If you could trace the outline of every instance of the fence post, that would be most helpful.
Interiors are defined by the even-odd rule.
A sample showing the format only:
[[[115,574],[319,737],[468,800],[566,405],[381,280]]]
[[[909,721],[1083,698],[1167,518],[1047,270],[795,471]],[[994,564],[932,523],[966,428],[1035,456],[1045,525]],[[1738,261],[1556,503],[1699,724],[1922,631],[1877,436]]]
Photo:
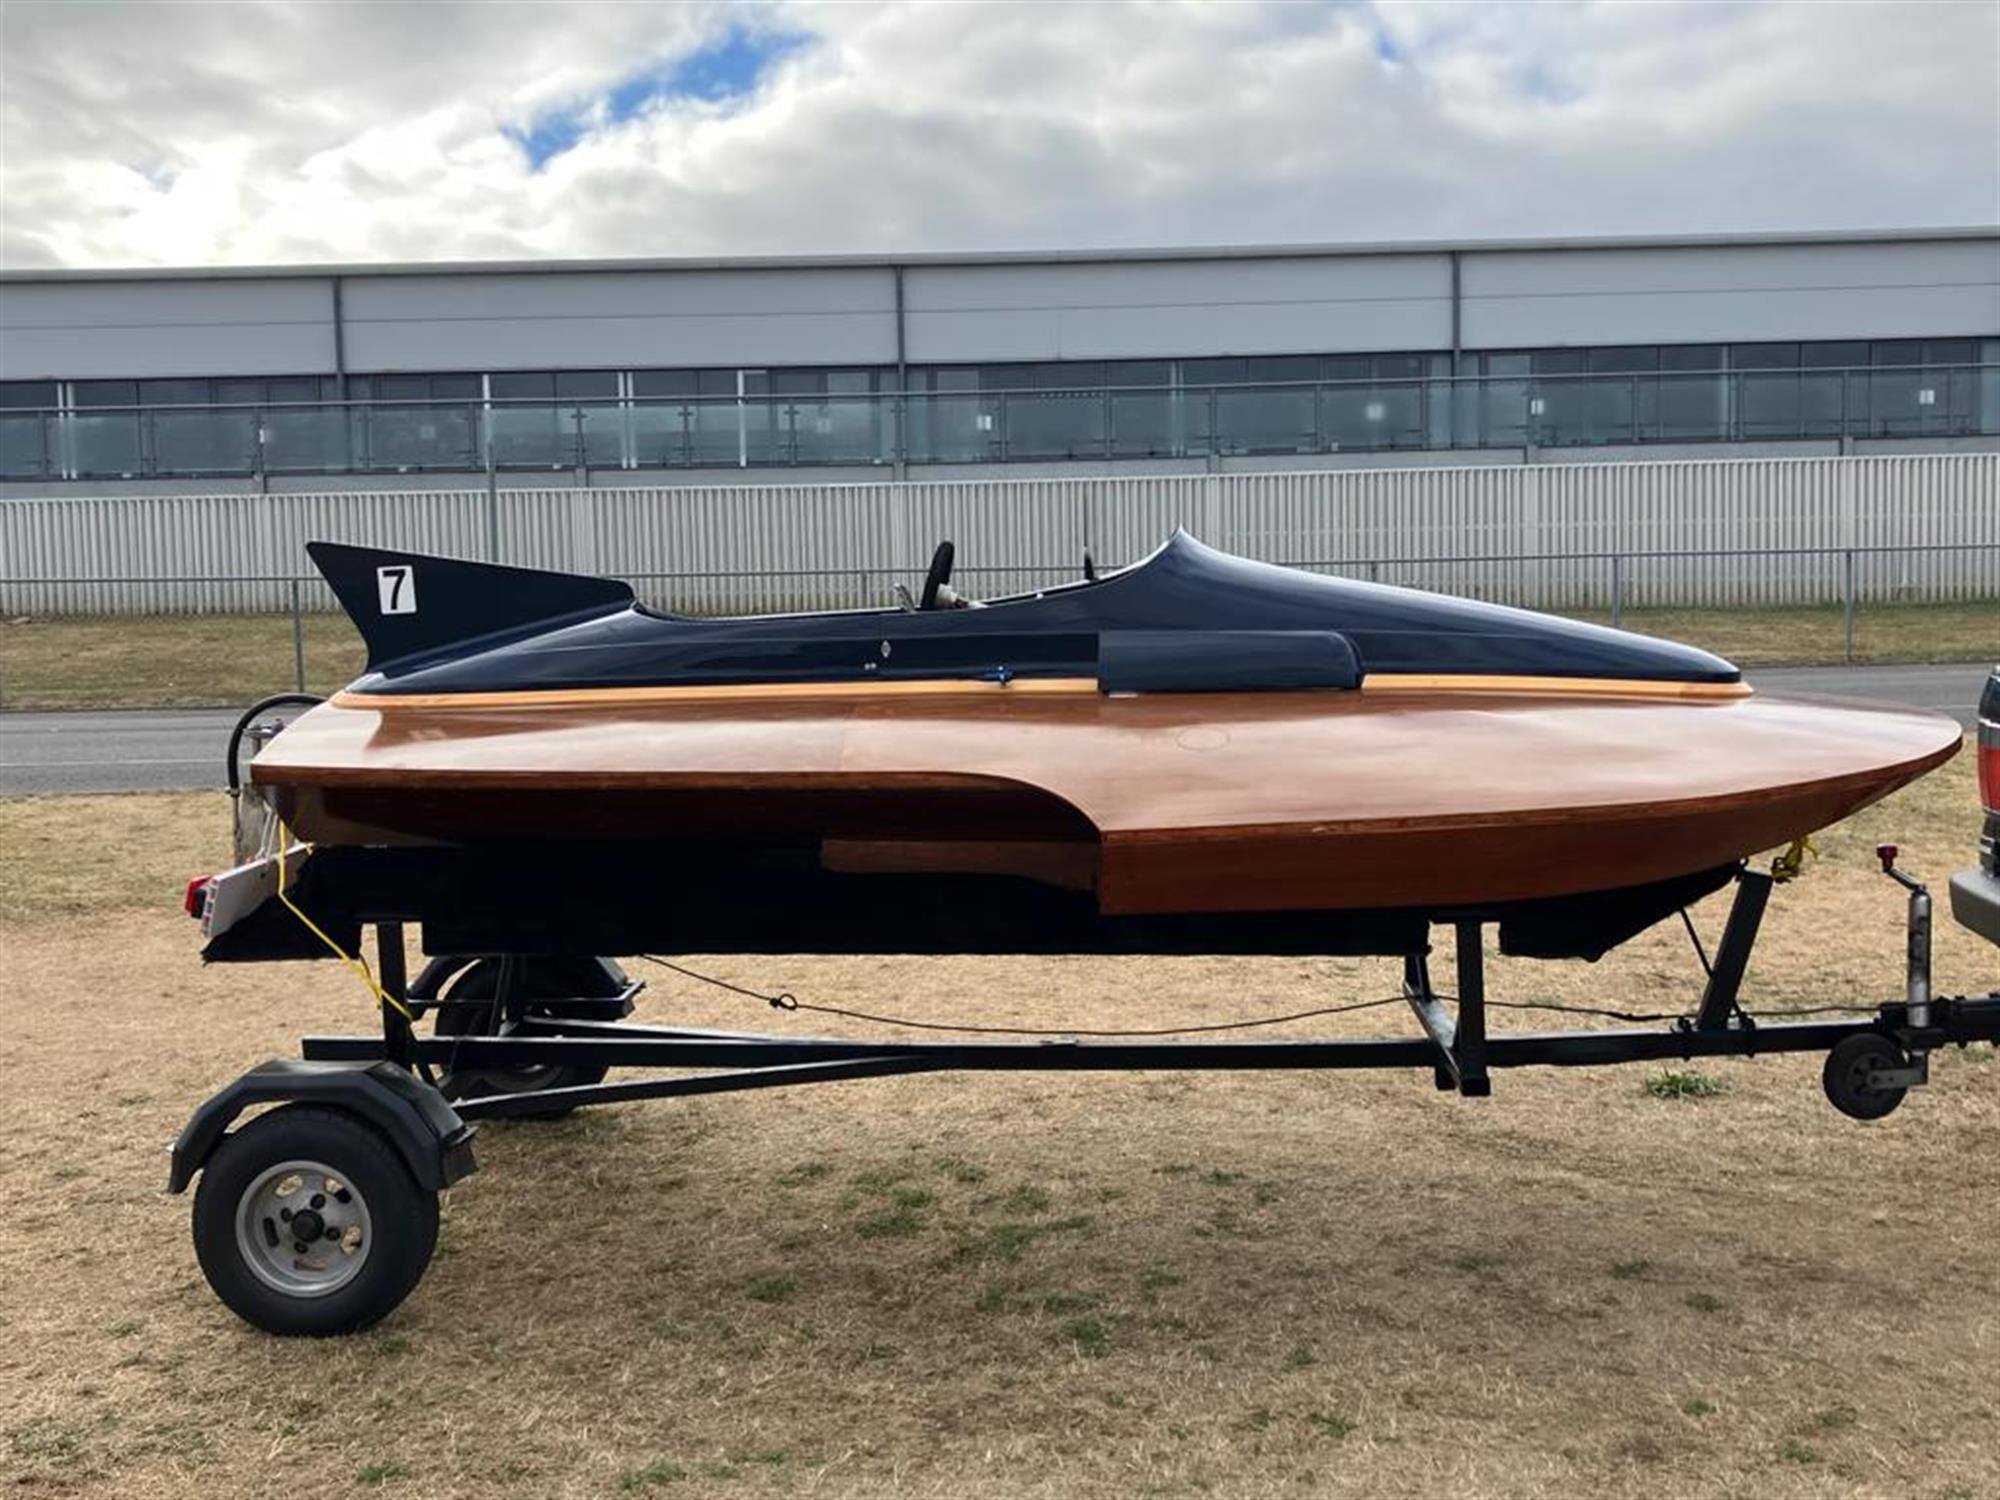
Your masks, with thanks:
[[[1843,550],[1843,613],[1844,635],[1844,661],[1851,664],[1854,660],[1855,610],[1855,553],[1852,547]]]
[[[1613,554],[1611,560],[1612,576],[1611,599],[1611,623],[1614,628],[1622,627],[1623,585],[1623,554]]]
[[[306,689],[305,658],[300,581],[295,577],[289,580],[289,592],[292,621],[293,649],[295,673],[295,690],[303,693]]]
[[[497,460],[493,416],[490,407],[484,415],[482,425],[486,490],[486,505],[487,557],[489,562],[498,562],[500,553],[499,524],[499,507],[497,485]]]

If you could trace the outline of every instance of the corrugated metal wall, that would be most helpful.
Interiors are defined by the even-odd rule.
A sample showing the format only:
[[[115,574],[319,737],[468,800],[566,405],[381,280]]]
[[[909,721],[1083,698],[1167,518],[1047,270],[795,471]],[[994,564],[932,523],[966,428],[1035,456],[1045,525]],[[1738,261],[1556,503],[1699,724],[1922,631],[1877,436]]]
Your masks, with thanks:
[[[696,612],[881,604],[896,581],[914,584],[938,538],[957,541],[961,587],[984,594],[1076,577],[1086,549],[1105,567],[1133,561],[1181,524],[1215,545],[1247,555],[1536,606],[1604,607],[1616,583],[1627,605],[1775,604],[1839,599],[1851,564],[1859,600],[2000,598],[2000,453],[1087,478],[1004,478],[941,482],[607,489],[398,492],[0,500],[0,610],[32,614],[285,609],[309,539],[342,540],[635,578],[648,598]],[[307,607],[327,607],[318,584],[305,585]]]

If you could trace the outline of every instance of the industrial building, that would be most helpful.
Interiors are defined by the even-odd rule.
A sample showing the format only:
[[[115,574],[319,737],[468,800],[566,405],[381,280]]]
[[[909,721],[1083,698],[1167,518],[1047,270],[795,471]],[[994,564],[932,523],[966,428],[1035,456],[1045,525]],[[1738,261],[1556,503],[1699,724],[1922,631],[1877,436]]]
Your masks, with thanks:
[[[0,278],[0,494],[16,496],[444,486],[449,484],[613,485],[1167,472],[1640,458],[1855,454],[2000,448],[2000,228],[1917,232],[1033,254],[9,273]]]

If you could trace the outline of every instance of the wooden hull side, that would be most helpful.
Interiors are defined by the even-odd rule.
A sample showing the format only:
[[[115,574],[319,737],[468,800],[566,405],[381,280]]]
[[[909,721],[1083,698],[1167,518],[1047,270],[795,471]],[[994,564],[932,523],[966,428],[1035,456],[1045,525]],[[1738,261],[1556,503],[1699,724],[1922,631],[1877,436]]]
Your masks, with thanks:
[[[1245,911],[1310,908],[1471,906],[1628,888],[1727,864],[1837,822],[1923,773],[1917,770],[1686,804],[1624,809],[1580,809],[1559,818],[1530,816],[1380,827],[1359,823],[1332,830],[1231,831],[1228,838],[1178,838],[1156,834],[1107,838],[1100,869],[1099,904],[1107,913],[1136,914],[1192,910]]]
[[[1148,695],[1019,694],[785,700],[755,707],[724,701],[623,706],[315,708],[259,755],[251,771],[300,835],[327,844],[558,839],[717,840],[824,848],[831,869],[980,874],[1034,873],[1071,889],[1092,888],[1105,915],[1418,907],[1531,900],[1628,887],[1726,864],[1838,820],[1939,764],[1959,747],[1959,726],[1937,715],[1858,704],[1759,697],[1706,701],[1437,692]]]

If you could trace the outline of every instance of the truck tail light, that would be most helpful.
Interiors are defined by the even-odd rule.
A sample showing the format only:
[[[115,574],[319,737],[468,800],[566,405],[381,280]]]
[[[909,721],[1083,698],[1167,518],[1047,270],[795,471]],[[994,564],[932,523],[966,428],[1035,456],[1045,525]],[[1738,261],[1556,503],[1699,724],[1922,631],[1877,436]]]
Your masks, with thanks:
[[[1978,777],[1982,804],[1989,813],[2000,814],[2000,667],[1996,667],[1987,682],[1979,707],[1979,721],[1977,735]]]

